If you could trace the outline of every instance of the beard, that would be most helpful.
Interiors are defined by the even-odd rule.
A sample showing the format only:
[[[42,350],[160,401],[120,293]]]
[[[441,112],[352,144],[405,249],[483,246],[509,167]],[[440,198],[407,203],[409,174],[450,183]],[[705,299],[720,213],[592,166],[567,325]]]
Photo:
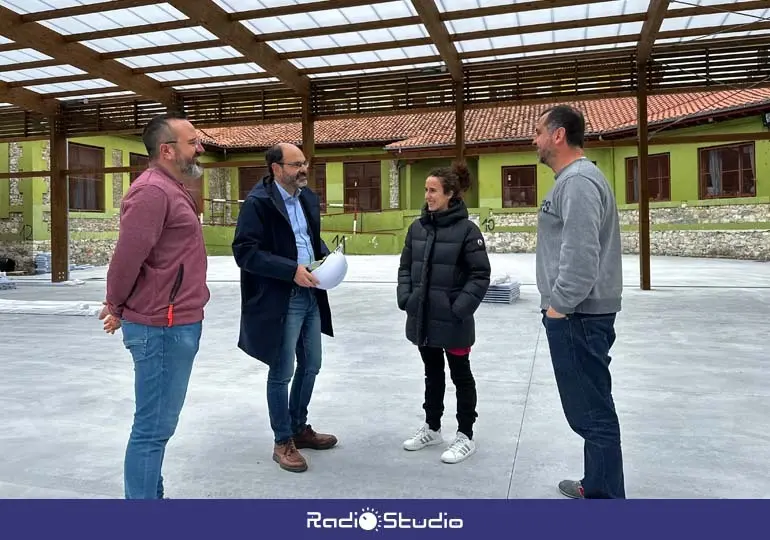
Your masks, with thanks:
[[[308,184],[307,175],[304,173],[298,173],[294,175],[284,175],[283,182],[287,185],[293,187],[296,189],[305,188]]]
[[[177,161],[179,167],[182,174],[187,177],[193,179],[197,179],[203,176],[203,169],[201,165],[197,160],[197,155],[191,159],[181,159]]]
[[[547,166],[549,165],[550,152],[544,149],[545,150],[538,150],[538,154],[539,162]]]

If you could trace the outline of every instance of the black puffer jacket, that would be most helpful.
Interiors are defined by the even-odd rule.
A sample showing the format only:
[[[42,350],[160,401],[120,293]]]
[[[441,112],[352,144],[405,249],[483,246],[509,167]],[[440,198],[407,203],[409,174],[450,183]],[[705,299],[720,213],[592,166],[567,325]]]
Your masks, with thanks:
[[[453,200],[447,210],[431,213],[424,206],[422,216],[410,226],[401,256],[398,276],[397,299],[399,308],[407,313],[406,338],[416,345],[449,348],[471,347],[475,341],[475,322],[473,316],[487,291],[490,280],[490,265],[483,237],[478,227],[468,219],[467,207],[462,200]]]

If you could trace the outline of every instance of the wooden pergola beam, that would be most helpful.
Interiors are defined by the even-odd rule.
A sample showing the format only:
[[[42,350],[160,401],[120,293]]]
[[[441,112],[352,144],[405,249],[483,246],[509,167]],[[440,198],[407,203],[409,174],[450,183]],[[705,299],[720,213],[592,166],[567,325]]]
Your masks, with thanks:
[[[407,16],[391,19],[384,21],[380,20],[349,24],[345,24],[314,28],[309,28],[293,30],[288,34],[284,31],[276,32],[264,33],[254,36],[259,42],[265,42],[281,40],[289,38],[296,39],[301,39],[311,37],[325,36],[343,33],[354,32],[359,32],[386,28],[390,29],[402,26],[422,24],[419,16]]]
[[[170,4],[185,15],[195,24],[202,26],[222,41],[244,55],[245,59],[255,63],[301,95],[308,95],[310,91],[310,82],[308,78],[300,73],[294,65],[285,60],[281,60],[273,49],[267,45],[256,41],[254,34],[244,27],[241,23],[232,21],[228,13],[212,2],[203,2],[199,0],[169,0]]]
[[[12,43],[8,43],[0,44],[0,53],[8,52],[23,49],[24,47],[16,43],[10,42]]]
[[[315,119],[313,114],[311,97],[309,95],[302,98],[302,116],[301,120],[302,140],[302,150],[305,157],[309,164],[306,171],[308,183],[312,186],[315,186],[315,173],[314,169],[315,161],[315,138],[314,123]]]
[[[343,8],[365,6],[389,2],[393,0],[323,0],[319,1],[266,8],[248,10],[231,13],[229,15],[230,20],[235,21],[254,19],[271,18],[297,14]]]
[[[271,78],[272,75],[265,73],[248,73],[242,74],[206,77],[189,79],[177,79],[161,82],[162,86],[166,87],[185,86],[201,84],[209,84],[239,81],[247,81]],[[212,91],[227,89],[228,87],[212,88]]]
[[[72,65],[87,72],[93,78],[102,78],[146,97],[167,105],[173,105],[173,92],[160,86],[158,82],[144,75],[136,75],[126,66],[114,60],[104,61],[100,59],[98,52],[78,43],[68,43],[63,36],[37,23],[24,23],[20,15],[10,9],[0,6],[0,33],[18,43],[32,48],[66,64]],[[24,85],[39,84],[34,81],[29,81]]]
[[[207,60],[191,62],[182,62],[171,64],[163,64],[155,66],[141,67],[132,69],[133,73],[138,74],[158,73],[191,69],[237,65],[250,63],[249,59],[242,57],[231,57],[211,60]]]
[[[56,103],[44,99],[38,94],[24,88],[16,88],[10,87],[7,83],[0,81],[0,102],[5,103],[10,103],[29,111],[38,112],[48,116],[56,114],[57,109]]]
[[[103,60],[133,57],[194,50],[198,51],[202,51],[208,48],[221,47],[226,46],[221,40],[201,40],[199,41],[188,42],[170,45],[144,47],[132,49],[126,49],[104,53],[100,53],[100,58]]]
[[[440,19],[440,13],[434,0],[412,0],[412,3],[428,33],[439,52],[442,59],[446,65],[454,81],[458,82],[462,82],[463,78],[463,70],[461,61],[457,50],[453,44],[445,25]]]
[[[386,49],[429,45],[434,43],[431,38],[412,38],[408,39],[384,42],[380,42],[364,43],[355,45],[303,50],[292,51],[278,54],[281,59],[293,59],[354,53],[358,52],[375,51]]]
[[[649,59],[657,36],[663,21],[665,17],[671,0],[651,0],[648,10],[646,19],[643,25],[640,35],[637,50],[637,63],[642,64],[646,64]]]
[[[648,161],[648,116],[646,64],[639,63],[637,74],[638,79],[637,98],[637,178],[639,185],[639,198],[638,203],[640,274],[640,289],[649,291],[651,287],[650,278],[650,223],[649,200]]]
[[[24,62],[20,62],[12,64],[6,64],[0,65],[0,72],[18,71],[28,69],[37,69],[62,65],[62,62],[55,60],[35,60],[37,61]]]
[[[8,87],[13,88],[18,88],[42,85],[51,84],[57,84],[71,82],[76,82],[89,80],[93,80],[95,77],[87,73],[83,74],[55,77],[48,77],[40,79],[27,79],[19,81],[7,82]]]
[[[66,132],[61,115],[51,116],[50,150],[50,167],[51,171],[50,182],[50,225],[52,282],[63,282],[69,280],[69,223],[68,178],[63,171],[68,167],[67,156],[67,145]]]
[[[63,36],[64,40],[71,43],[118,37],[148,33],[184,29],[193,26],[186,18],[181,20],[170,21],[159,23],[152,23],[143,25],[129,26],[124,26],[106,30],[85,32]]]
[[[67,98],[97,94],[100,94],[126,91],[116,86],[110,86],[108,87],[102,87],[59,92],[45,93],[40,95],[45,99],[48,100],[60,98]]]

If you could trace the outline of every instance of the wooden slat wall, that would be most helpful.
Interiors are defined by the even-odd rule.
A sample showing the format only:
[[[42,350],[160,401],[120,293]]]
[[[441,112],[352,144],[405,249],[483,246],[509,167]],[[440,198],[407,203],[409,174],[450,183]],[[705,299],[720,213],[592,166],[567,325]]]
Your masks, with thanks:
[[[0,108],[0,141],[5,140],[21,138],[45,137],[50,133],[49,128],[48,121],[45,117],[17,108],[5,108]]]
[[[202,126],[213,124],[220,125],[230,123],[256,122],[270,120],[301,120],[302,106],[301,97],[291,90],[281,85],[271,85],[253,85],[220,89],[208,89],[181,93],[187,115],[194,124]]]
[[[166,106],[147,100],[129,100],[118,98],[113,98],[102,100],[94,100],[87,103],[71,103],[64,106],[64,117],[68,137],[84,133],[135,130],[141,131],[142,127],[153,117],[166,111]]]

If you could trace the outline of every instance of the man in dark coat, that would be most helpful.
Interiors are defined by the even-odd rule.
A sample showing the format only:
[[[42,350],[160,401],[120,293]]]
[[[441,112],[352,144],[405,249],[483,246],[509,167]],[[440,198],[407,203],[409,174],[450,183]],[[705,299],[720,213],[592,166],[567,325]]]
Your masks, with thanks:
[[[317,280],[306,268],[315,261],[323,259],[330,252],[320,237],[320,200],[307,186],[307,162],[300,148],[290,144],[279,144],[266,151],[266,162],[269,174],[253,188],[242,205],[232,246],[235,259],[241,270],[241,320],[239,348],[268,365],[267,398],[271,425],[275,439],[273,458],[282,469],[300,473],[307,469],[307,463],[298,448],[327,449],[338,443],[335,436],[315,432],[307,422],[308,407],[316,378],[321,366],[321,334],[333,335],[330,308],[326,291],[315,288]],[[293,375],[291,394],[288,387]]]

